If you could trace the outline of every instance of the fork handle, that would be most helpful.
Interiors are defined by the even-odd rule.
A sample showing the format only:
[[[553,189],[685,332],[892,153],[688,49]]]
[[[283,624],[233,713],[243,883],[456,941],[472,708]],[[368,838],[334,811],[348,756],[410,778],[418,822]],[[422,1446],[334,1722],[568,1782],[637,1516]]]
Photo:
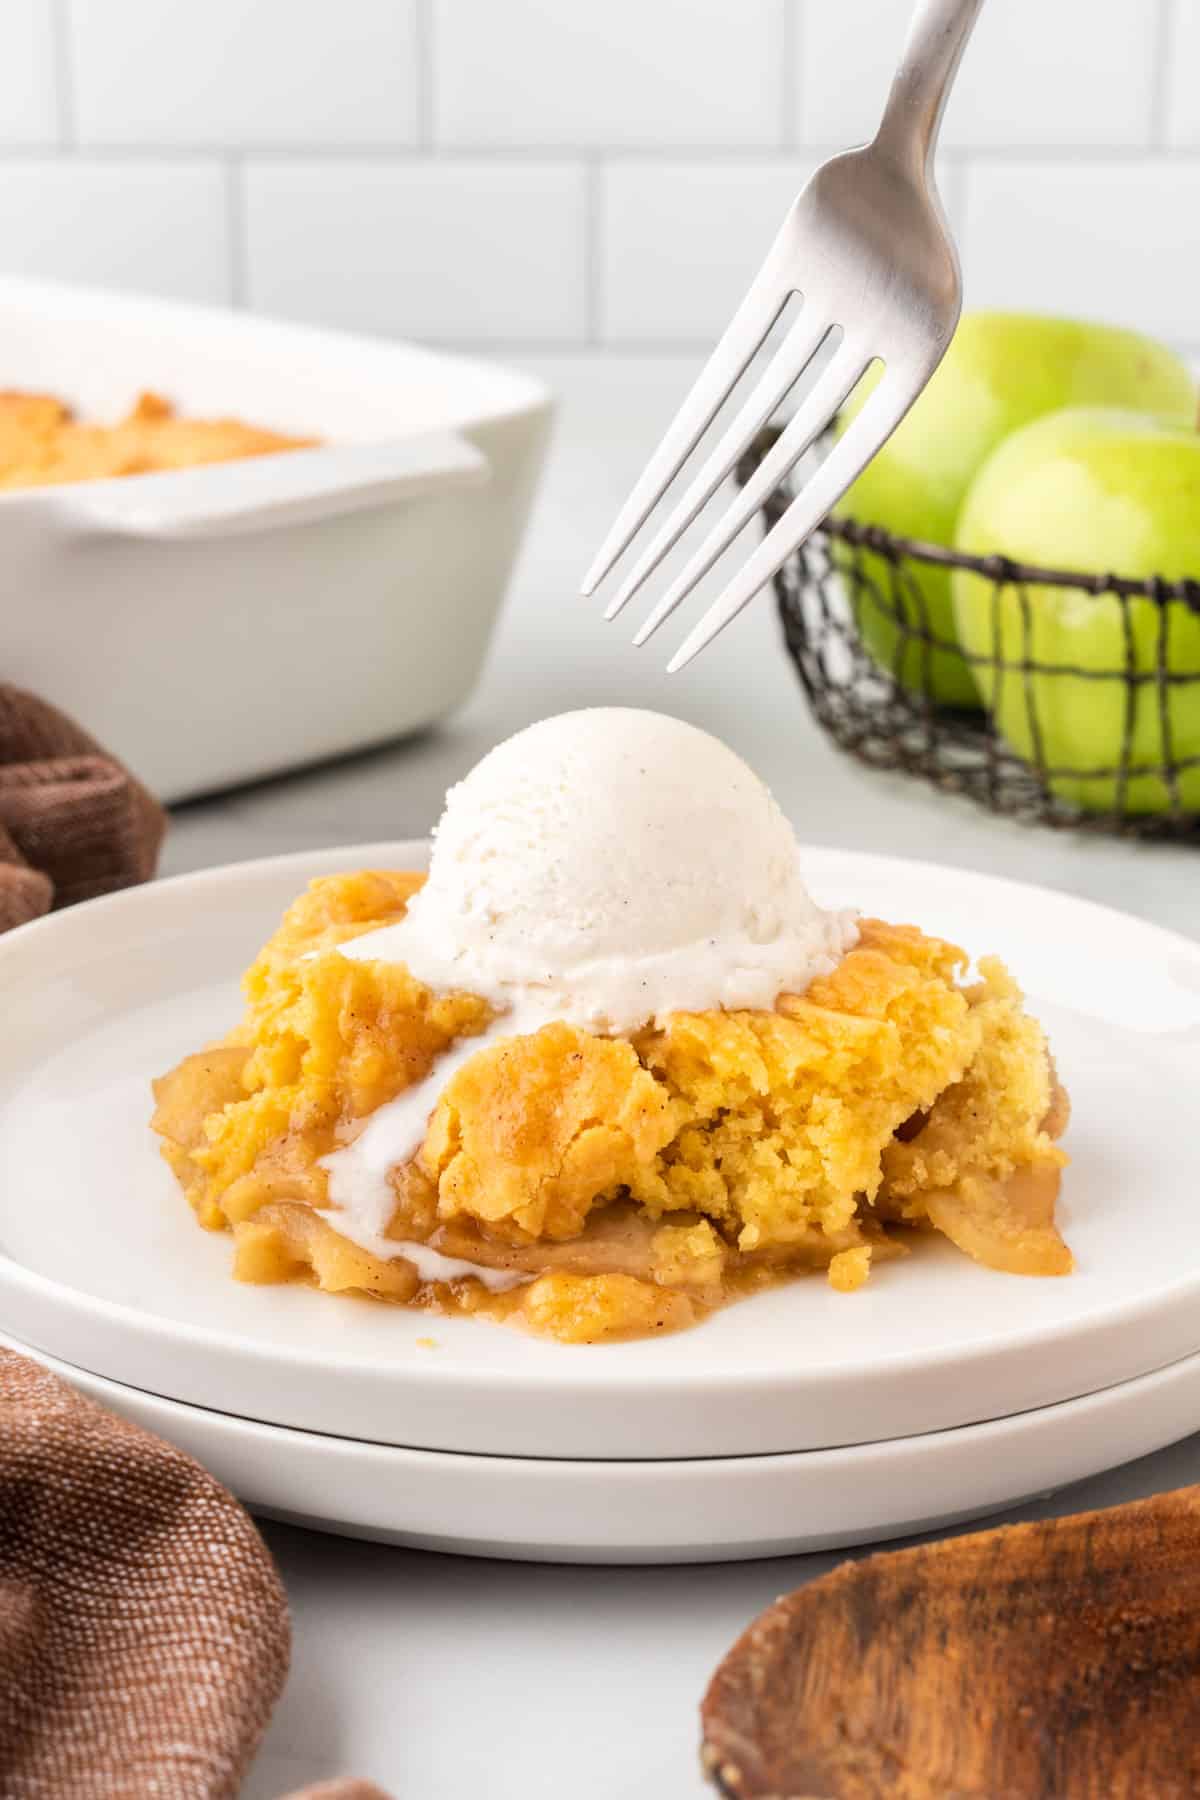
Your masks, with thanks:
[[[984,0],[920,0],[913,14],[900,65],[892,84],[875,143],[905,163],[915,160],[918,170],[925,169],[933,153],[944,107],[965,46]]]

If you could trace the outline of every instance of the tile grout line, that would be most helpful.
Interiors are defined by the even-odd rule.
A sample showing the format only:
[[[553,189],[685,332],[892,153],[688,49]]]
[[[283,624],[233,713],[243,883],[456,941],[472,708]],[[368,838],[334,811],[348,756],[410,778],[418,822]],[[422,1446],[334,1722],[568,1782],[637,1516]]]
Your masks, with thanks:
[[[467,355],[502,354],[513,358],[580,359],[600,365],[606,358],[697,360],[707,355],[712,349],[712,337],[684,336],[675,339],[659,338],[617,338],[586,345],[570,338],[549,339],[544,337],[526,338],[507,336],[488,338],[466,335],[444,337],[426,333],[419,338],[422,344]],[[1175,349],[1200,360],[1200,340],[1186,341],[1172,338],[1168,340]],[[386,334],[399,337],[401,332]]]
[[[1151,115],[1149,123],[1149,142],[1153,148],[1160,151],[1167,147],[1167,118],[1169,107],[1169,87],[1171,58],[1175,46],[1174,11],[1170,0],[1159,0],[1157,12],[1157,33],[1156,52],[1151,78]]]
[[[434,145],[434,32],[433,0],[415,0],[414,13],[416,40],[416,66],[418,145],[424,152],[430,152]]]
[[[602,341],[603,301],[603,171],[601,157],[592,154],[584,161],[585,203],[584,265],[585,299],[584,341],[588,347],[597,347]]]
[[[129,161],[188,162],[219,160],[233,153],[249,161],[324,164],[370,164],[407,169],[471,162],[514,169],[547,164],[578,166],[582,158],[601,155],[605,164],[637,166],[652,170],[681,166],[738,170],[793,166],[794,158],[786,147],[710,146],[615,146],[598,153],[593,145],[463,145],[422,147],[399,142],[353,145],[286,142],[253,144],[206,140],[187,143],[132,141],[87,144],[82,153],[95,162]],[[1200,144],[1158,145],[1144,143],[1123,145],[1077,144],[945,146],[941,154],[975,163],[1093,168],[1107,164],[1135,167],[1159,160],[1193,168],[1200,164]],[[14,142],[0,144],[0,160],[31,161],[46,157],[46,146]],[[846,144],[826,142],[791,146],[814,164],[845,149]]]
[[[248,249],[243,162],[239,156],[233,155],[226,158],[224,166],[227,231],[229,239],[228,250],[228,276],[231,306],[240,311],[248,308]]]
[[[50,0],[50,27],[55,79],[55,99],[59,151],[76,149],[78,138],[76,93],[69,13],[69,0]]]
[[[1025,162],[1065,166],[1094,167],[1105,162],[1136,165],[1163,159],[1165,155],[1182,162],[1196,159],[1197,151],[1182,148],[1165,151],[1162,146],[1143,141],[1120,143],[996,144],[947,143],[942,145],[939,154],[961,157],[975,163],[1018,164]],[[827,148],[818,154],[829,154]]]
[[[802,124],[800,99],[802,61],[804,50],[803,20],[800,8],[802,0],[782,0],[783,9],[781,25],[781,63],[783,72],[782,95],[782,143],[785,149],[794,149],[799,145]]]
[[[969,267],[969,249],[967,229],[967,205],[969,157],[962,153],[940,152],[938,162],[947,173],[946,191],[942,197],[961,268],[965,307]]]
[[[975,159],[965,152],[954,152],[943,153],[945,165],[949,172],[949,196],[947,207],[954,232],[965,239],[969,171]]]

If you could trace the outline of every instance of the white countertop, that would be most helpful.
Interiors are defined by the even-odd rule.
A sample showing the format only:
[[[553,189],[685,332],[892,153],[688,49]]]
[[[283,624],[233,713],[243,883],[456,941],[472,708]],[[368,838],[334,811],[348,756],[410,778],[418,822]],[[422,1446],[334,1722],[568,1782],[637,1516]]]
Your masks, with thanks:
[[[245,1792],[246,1800],[271,1800],[303,1782],[353,1772],[414,1800],[636,1800],[695,1800],[706,1791],[698,1773],[696,1708],[709,1672],[749,1619],[776,1595],[828,1569],[839,1557],[658,1570],[505,1565],[421,1554],[267,1526],[293,1603],[296,1642],[292,1678]],[[443,728],[408,743],[178,811],[164,861],[166,873],[275,852],[427,832],[446,790],[493,742],[540,716],[586,704],[640,704],[678,713],[726,738],[767,780],[805,839],[952,863],[1062,888],[1200,936],[1197,850],[1082,838],[1007,824],[904,779],[870,773],[831,748],[810,720],[765,597],[683,676],[663,675],[670,633],[638,653],[629,648],[630,624],[601,625],[598,607],[577,599],[578,576],[691,374],[691,359],[593,355],[537,360],[564,403],[550,469],[486,674],[470,706]],[[1102,1505],[1200,1478],[1199,1438],[1009,1517]]]

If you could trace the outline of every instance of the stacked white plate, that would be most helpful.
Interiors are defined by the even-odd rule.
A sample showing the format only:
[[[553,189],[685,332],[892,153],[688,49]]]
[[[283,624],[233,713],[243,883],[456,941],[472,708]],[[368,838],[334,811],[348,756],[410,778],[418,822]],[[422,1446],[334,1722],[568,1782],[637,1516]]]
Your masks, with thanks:
[[[0,1328],[98,1400],[192,1451],[254,1509],[330,1529],[449,1550],[556,1560],[716,1560],[862,1542],[985,1512],[1154,1450],[1200,1426],[1200,1237],[1194,1226],[1200,1155],[1191,1118],[1200,1070],[1200,945],[1062,895],[927,865],[811,848],[804,863],[817,898],[920,924],[1011,963],[1049,1031],[1075,1107],[1061,1217],[1079,1267],[1070,1279],[1038,1281],[990,1273],[933,1240],[846,1297],[815,1277],[776,1289],[668,1339],[583,1347],[544,1343],[482,1321],[450,1320],[297,1288],[244,1287],[229,1280],[230,1240],[199,1231],[147,1129],[150,1078],[227,1029],[239,1013],[238,977],[289,902],[312,876],[362,866],[423,866],[426,845],[401,842],[287,857],[181,877],[59,914],[0,939]]]

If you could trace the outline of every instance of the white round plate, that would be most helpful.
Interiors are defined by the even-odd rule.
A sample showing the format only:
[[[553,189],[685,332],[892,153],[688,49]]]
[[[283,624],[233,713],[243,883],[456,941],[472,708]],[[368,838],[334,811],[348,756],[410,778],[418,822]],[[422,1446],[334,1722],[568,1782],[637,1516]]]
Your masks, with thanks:
[[[295,1287],[246,1287],[229,1279],[230,1239],[200,1231],[147,1131],[150,1077],[228,1028],[239,1014],[237,976],[310,876],[355,867],[420,865],[424,844],[374,844],[241,865],[165,881],[55,915],[0,939],[0,1323],[24,1341],[86,1370],[184,1402],[294,1427],[393,1444],[472,1453],[599,1459],[756,1455],[905,1437],[1059,1402],[1156,1370],[1200,1348],[1200,1240],[1194,1227],[1200,1147],[1192,1116],[1200,1071],[1200,946],[1124,915],[1055,893],[940,867],[812,848],[805,865],[817,897],[918,924],[1009,961],[1047,1025],[1075,1107],[1061,1216],[1079,1265],[1072,1278],[1038,1281],[989,1272],[938,1241],[878,1270],[864,1290],[848,1297],[809,1277],[725,1310],[695,1330],[661,1339],[593,1346],[557,1346],[481,1320],[446,1319]]]
[[[314,1528],[441,1551],[521,1560],[605,1563],[717,1562],[838,1548],[940,1527],[1020,1502],[1144,1455],[1192,1432],[1200,1418],[1200,1354],[1104,1392],[993,1422],[875,1444],[781,1455],[666,1461],[571,1461],[461,1455],[388,1446],[271,1426],[174,1402],[81,1372],[44,1355],[40,1359],[95,1400],[191,1453],[255,1512]]]

